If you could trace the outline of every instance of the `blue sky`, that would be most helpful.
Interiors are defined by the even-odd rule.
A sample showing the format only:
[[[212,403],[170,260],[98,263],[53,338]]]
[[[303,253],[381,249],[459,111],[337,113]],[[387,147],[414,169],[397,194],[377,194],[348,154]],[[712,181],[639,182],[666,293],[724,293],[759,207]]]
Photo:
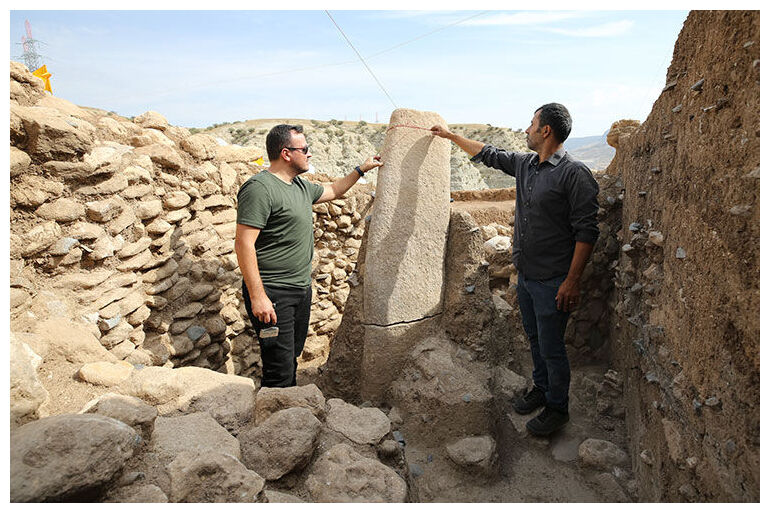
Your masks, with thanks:
[[[25,18],[30,20],[34,37],[46,43],[38,48],[51,74],[54,94],[77,104],[101,108],[130,117],[150,109],[163,113],[172,124],[201,127],[218,122],[260,118],[297,118],[387,121],[394,107],[323,11],[16,11],[10,11],[10,57],[19,60]],[[398,106],[438,112],[450,123],[482,123],[526,129],[535,107],[554,100],[565,104],[573,114],[573,137],[602,134],[618,118],[644,119],[663,86],[674,45],[687,11],[356,11],[330,10],[333,17],[348,36]]]

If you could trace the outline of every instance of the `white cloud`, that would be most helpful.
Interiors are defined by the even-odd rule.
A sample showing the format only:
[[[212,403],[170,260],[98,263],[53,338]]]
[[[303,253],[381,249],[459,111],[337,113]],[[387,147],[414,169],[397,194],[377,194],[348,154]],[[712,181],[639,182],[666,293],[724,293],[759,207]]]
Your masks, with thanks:
[[[574,29],[550,28],[549,31],[563,35],[577,37],[612,37],[621,35],[627,32],[633,27],[634,23],[628,19],[615,22],[611,22],[600,25],[589,27]]]
[[[525,11],[513,13],[501,13],[492,15],[484,16],[465,22],[464,25],[488,26],[523,25],[543,25],[574,18],[579,16],[579,13],[571,12],[558,12]]]

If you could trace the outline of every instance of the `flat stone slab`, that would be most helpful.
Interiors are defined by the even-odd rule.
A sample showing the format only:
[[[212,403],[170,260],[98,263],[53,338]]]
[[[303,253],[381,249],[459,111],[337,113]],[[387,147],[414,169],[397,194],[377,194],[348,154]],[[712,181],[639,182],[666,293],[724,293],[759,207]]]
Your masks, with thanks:
[[[375,445],[386,435],[390,432],[390,420],[379,408],[359,408],[340,399],[333,398],[328,401],[329,409],[326,420],[329,428],[342,434],[355,443]]]
[[[237,439],[231,435],[227,430],[216,422],[212,416],[207,413],[203,412],[176,417],[158,417],[155,422],[155,428],[152,435],[150,450],[158,454],[161,459],[169,462],[185,451],[206,450],[213,450],[233,456],[237,459],[241,457],[240,445]]]

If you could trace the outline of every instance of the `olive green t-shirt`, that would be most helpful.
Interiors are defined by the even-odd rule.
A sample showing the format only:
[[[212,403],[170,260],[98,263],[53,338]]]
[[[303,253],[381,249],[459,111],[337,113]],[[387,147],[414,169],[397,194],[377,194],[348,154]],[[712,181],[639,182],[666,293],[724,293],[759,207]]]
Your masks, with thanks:
[[[298,288],[310,287],[311,264],[314,246],[312,208],[313,203],[319,199],[324,190],[322,185],[311,183],[297,176],[290,185],[266,170],[250,177],[240,188],[237,198],[237,223],[260,229],[255,245],[260,276],[264,284],[268,285]]]

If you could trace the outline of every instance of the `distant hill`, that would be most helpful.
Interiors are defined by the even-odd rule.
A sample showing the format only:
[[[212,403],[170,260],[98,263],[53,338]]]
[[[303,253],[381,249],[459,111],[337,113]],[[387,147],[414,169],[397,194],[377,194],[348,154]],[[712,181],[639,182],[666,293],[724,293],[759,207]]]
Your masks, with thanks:
[[[349,173],[353,166],[362,162],[365,158],[378,152],[384,140],[387,124],[332,120],[325,121],[296,119],[256,119],[243,121],[220,123],[203,129],[193,128],[192,132],[204,132],[232,144],[256,146],[264,150],[266,134],[272,126],[279,123],[302,124],[313,154],[311,162],[318,171],[332,177],[343,176]],[[511,187],[515,185],[514,178],[478,163],[472,163],[467,155],[454,143],[451,147],[451,190],[473,190]],[[464,136],[511,151],[528,152],[523,131],[484,124],[451,124],[450,129]],[[376,182],[377,169],[366,175],[366,180]]]
[[[325,121],[296,119],[256,119],[217,124],[203,129],[192,129],[193,132],[206,132],[231,144],[252,145],[264,149],[266,134],[272,126],[279,123],[302,124],[313,154],[312,163],[318,171],[333,177],[346,175],[353,166],[362,162],[365,158],[378,152],[384,140],[387,124],[332,120]],[[451,190],[475,190],[491,188],[504,188],[516,186],[514,178],[499,171],[488,168],[480,163],[472,163],[467,155],[454,143],[451,147]],[[528,152],[524,131],[484,124],[451,124],[450,129],[459,134],[509,151]],[[607,145],[605,135],[568,139],[565,144],[566,149],[593,170],[604,170],[614,157],[614,149]],[[366,179],[375,183],[377,174],[376,170],[367,175]]]
[[[601,135],[573,138],[568,138],[564,145],[565,149],[571,154],[586,164],[591,170],[604,170],[608,166],[615,154],[615,150],[605,142],[608,131]]]

